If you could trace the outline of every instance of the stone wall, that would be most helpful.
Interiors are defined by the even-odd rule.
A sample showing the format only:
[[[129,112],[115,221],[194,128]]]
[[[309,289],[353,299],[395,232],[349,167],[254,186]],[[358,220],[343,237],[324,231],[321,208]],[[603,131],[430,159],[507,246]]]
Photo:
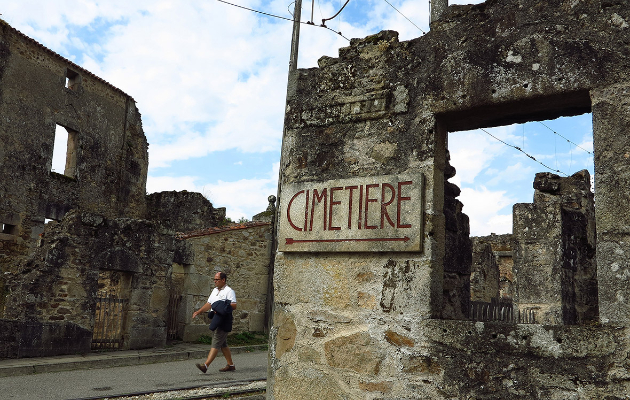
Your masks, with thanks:
[[[69,328],[86,332],[81,337],[90,339],[81,341],[81,352],[90,351],[91,334],[94,327],[97,297],[103,288],[99,288],[99,276],[105,272],[128,274],[131,278],[130,285],[123,291],[115,294],[127,299],[129,304],[123,319],[123,348],[130,349],[164,345],[166,341],[166,319],[173,260],[176,245],[173,236],[156,228],[155,224],[145,220],[123,219],[107,219],[100,215],[84,212],[70,211],[61,222],[47,224],[42,240],[31,256],[19,266],[17,273],[22,279],[11,282],[6,313],[8,319],[16,321],[26,321],[52,329],[60,329],[61,341]],[[45,340],[37,337],[20,342],[20,354],[37,353],[37,344]]]
[[[310,251],[306,245],[292,252],[281,242],[274,273],[274,323],[270,338],[270,364],[267,396],[271,399],[402,398],[624,398],[629,388],[625,326],[578,327],[504,324],[495,328],[488,324],[434,319],[442,316],[446,246],[445,209],[446,132],[567,116],[593,111],[597,192],[597,227],[604,226],[604,235],[597,234],[598,271],[601,309],[606,311],[606,322],[628,321],[627,248],[629,204],[627,192],[619,189],[630,186],[630,175],[625,172],[629,122],[628,55],[630,4],[627,0],[615,2],[496,0],[473,6],[451,6],[432,24],[429,34],[401,44],[393,32],[384,32],[362,39],[355,39],[334,58],[322,57],[317,68],[295,71],[289,79],[280,179],[280,218],[289,219],[288,202],[298,197],[283,197],[283,190],[307,183],[367,182],[372,177],[414,174],[425,177],[423,205],[414,211],[423,213],[422,245],[418,251]],[[585,209],[558,206],[552,221],[534,221],[550,228],[561,217],[590,232],[580,215]],[[558,244],[571,248],[588,236],[561,239]],[[589,319],[593,307],[579,311],[576,288],[574,309]],[[593,283],[590,271],[585,282]]]
[[[476,301],[490,303],[499,299],[499,269],[496,258],[491,245],[482,241],[477,238],[473,238],[472,261],[472,265],[470,279],[470,297],[471,301]]]
[[[456,172],[449,162],[450,158],[447,152],[447,163],[445,167],[444,199],[445,239],[444,273],[442,319],[468,319],[471,297],[471,269],[473,249],[471,241],[469,237],[470,231],[468,216],[462,212],[463,206],[462,202],[457,199],[461,192],[458,186],[446,180],[455,176]]]
[[[122,317],[122,348],[137,348],[163,345],[166,340],[169,307],[176,313],[179,332],[188,326],[190,302],[176,309],[178,296],[190,288],[185,285],[184,273],[194,268],[195,259],[210,263],[206,254],[194,255],[191,243],[174,239],[175,231],[190,231],[219,225],[225,218],[225,208],[216,208],[199,193],[167,192],[146,195],[146,180],[148,161],[147,142],[142,129],[140,114],[132,98],[113,86],[0,21],[0,121],[0,318],[6,330],[0,338],[0,357],[11,356],[47,355],[89,351],[92,338],[105,323],[94,314],[105,308],[96,302],[99,297],[114,296],[123,307],[114,312]],[[248,274],[264,283],[251,286],[243,283],[237,330],[263,330],[265,300],[270,251],[267,242],[258,247],[248,242],[250,252],[216,256],[235,270],[234,283]],[[53,147],[57,129],[67,130],[65,169],[52,172]],[[261,234],[252,231],[250,240],[256,241]],[[193,293],[209,294],[207,286]],[[252,267],[243,261],[254,258]]]
[[[173,281],[178,282],[183,298],[181,317],[184,318],[180,335],[185,341],[195,341],[200,335],[209,334],[207,317],[198,318],[190,322],[190,315],[205,303],[214,287],[213,278],[217,271],[224,271],[228,275],[227,284],[235,291],[237,299],[237,309],[234,313],[233,332],[252,331],[267,331],[265,314],[266,310],[269,278],[272,225],[267,222],[250,222],[218,228],[212,228],[184,234],[180,236],[191,249],[194,259],[190,264],[177,267],[173,273]]]
[[[597,271],[599,298],[599,314],[601,322],[630,326],[630,264],[628,260],[630,249],[630,193],[626,188],[630,187],[630,173],[625,162],[630,156],[630,86],[630,79],[620,79],[619,84],[599,88],[592,91],[593,113],[594,148],[596,196],[597,248]],[[621,13],[619,18],[613,19],[621,24],[625,23],[624,32],[628,32],[629,16]]]
[[[513,256],[514,238],[512,234],[497,235],[493,234],[481,237],[472,237],[473,247],[473,263],[471,275],[471,300],[489,302],[489,299],[495,297],[500,301],[506,303],[512,303],[514,295],[516,280],[513,268],[514,263]],[[499,280],[495,285],[496,279]],[[498,284],[498,288],[494,287]]]
[[[60,220],[69,210],[78,208],[110,218],[126,217],[139,218],[145,215],[145,189],[148,160],[146,139],[142,130],[140,114],[131,97],[99,78],[27,37],[0,20],[0,113],[3,117],[0,121],[0,222],[4,229],[0,236],[0,318],[5,313],[6,288],[16,276],[16,266],[33,251],[46,219]],[[51,171],[56,125],[69,131],[65,171]]]
[[[187,232],[203,228],[218,226],[225,218],[226,208],[214,208],[211,202],[200,193],[183,191],[179,192],[175,191],[168,191],[154,193],[147,195],[147,219],[158,221],[167,228],[177,232]]]
[[[595,261],[595,215],[593,194],[590,190],[590,174],[585,169],[565,179],[550,173],[538,173],[534,182],[534,204],[515,204],[514,209],[515,273],[517,277],[517,302],[521,311],[525,308],[538,309],[538,322],[553,324],[581,324],[597,321],[598,300],[597,291],[597,265]]]

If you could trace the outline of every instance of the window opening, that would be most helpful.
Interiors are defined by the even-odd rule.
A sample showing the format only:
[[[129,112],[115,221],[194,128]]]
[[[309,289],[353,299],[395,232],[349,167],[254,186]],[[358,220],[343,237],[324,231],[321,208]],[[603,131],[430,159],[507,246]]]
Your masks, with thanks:
[[[77,139],[77,132],[60,125],[56,125],[52,164],[51,171],[63,174],[69,177],[76,178],[76,161]]]
[[[1,231],[3,234],[16,235],[17,233],[17,226],[15,225],[0,223],[0,227]]]
[[[485,236],[494,233],[499,234],[512,233],[512,206],[516,203],[532,203],[534,190],[532,186],[536,172],[551,172],[564,178],[586,168],[591,176],[591,191],[594,191],[594,175],[592,115],[588,113],[577,116],[530,122],[505,126],[467,131],[449,132],[448,143],[451,164],[456,170],[456,175],[448,181],[455,184],[462,190],[458,198],[464,205],[463,212],[470,218],[470,236]]]
[[[78,88],[80,81],[80,75],[77,73],[69,69],[67,69],[66,76],[66,83],[65,87],[68,89],[73,90],[78,90]]]
[[[584,324],[597,319],[597,290],[596,265],[593,258],[595,244],[588,239],[594,237],[594,221],[593,204],[582,198],[581,185],[573,189],[551,176],[539,176],[535,182],[539,191],[535,200],[533,183],[537,173],[546,172],[564,178],[586,169],[590,175],[591,192],[594,173],[592,114],[583,115],[466,131],[449,132],[447,143],[452,169],[446,171],[447,181],[458,186],[462,193],[445,183],[445,216],[456,222],[446,234],[445,280],[450,279],[449,287],[470,288],[470,300],[461,301],[461,315],[476,321],[503,321],[513,323]],[[468,216],[472,249],[471,272],[460,272],[448,262],[458,254],[452,250],[467,228],[464,218],[452,217],[460,211]],[[445,303],[459,290],[445,289]],[[517,232],[513,232],[513,215],[516,219]],[[546,204],[554,205],[562,203],[561,207],[546,208]],[[579,174],[571,182],[580,182]],[[557,257],[551,261],[547,252]],[[513,257],[518,248],[519,258]],[[552,277],[541,281],[540,276]],[[462,207],[453,198],[462,202]]]

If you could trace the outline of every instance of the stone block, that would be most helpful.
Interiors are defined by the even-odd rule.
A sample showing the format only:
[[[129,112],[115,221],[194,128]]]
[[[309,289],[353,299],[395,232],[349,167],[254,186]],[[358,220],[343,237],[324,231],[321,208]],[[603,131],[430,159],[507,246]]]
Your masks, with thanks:
[[[277,327],[277,332],[275,336],[276,340],[275,347],[275,352],[276,358],[281,359],[285,353],[292,350],[295,343],[297,331],[296,325],[293,318],[289,313],[277,310],[274,316],[274,327]]]
[[[379,349],[375,340],[367,333],[357,333],[352,335],[339,337],[326,342],[324,346],[328,365],[336,368],[349,369],[362,374],[367,374],[374,375],[378,374],[381,364],[384,358]]]
[[[249,316],[249,325],[248,330],[251,332],[262,332],[267,330],[267,328],[265,324],[265,315],[262,313],[250,313]]]
[[[401,347],[414,347],[415,343],[414,340],[404,335],[402,335],[391,330],[385,331],[385,337],[388,342],[396,346]]]
[[[599,282],[599,313],[601,322],[610,324],[627,326],[630,325],[630,261],[627,256],[630,252],[630,235],[607,235],[605,234],[598,237],[597,252],[597,261],[598,265],[597,278]]]

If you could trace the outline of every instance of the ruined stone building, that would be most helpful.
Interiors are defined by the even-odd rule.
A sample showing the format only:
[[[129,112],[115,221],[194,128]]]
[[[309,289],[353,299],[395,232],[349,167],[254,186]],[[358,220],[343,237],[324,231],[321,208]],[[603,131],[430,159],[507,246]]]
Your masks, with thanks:
[[[581,324],[594,323],[598,320],[597,269],[595,254],[595,220],[594,197],[590,189],[590,174],[585,170],[565,178],[549,173],[538,173],[534,181],[535,194],[532,204],[514,204],[513,234],[473,238],[473,262],[471,278],[471,300],[479,302],[474,306],[489,304],[496,305],[490,308],[503,308],[518,321],[519,313],[529,313],[535,322],[547,324]]]
[[[274,310],[267,398],[458,399],[466,398],[509,399],[624,399],[630,394],[629,333],[630,317],[629,246],[630,230],[628,157],[630,146],[630,2],[569,0],[491,0],[479,5],[445,7],[426,35],[401,43],[395,32],[388,31],[353,41],[335,57],[321,57],[318,68],[299,69],[290,75],[280,170],[278,250],[274,267]],[[468,239],[468,222],[457,199],[460,190],[447,182],[454,173],[448,162],[448,132],[582,114],[592,112],[596,193],[594,207],[587,174],[580,172],[564,179],[547,173],[536,175],[534,203],[514,206],[514,235]],[[466,320],[470,303],[494,300],[510,302],[534,313],[539,324]]]
[[[182,239],[174,234],[217,226],[225,217],[225,209],[216,209],[200,193],[168,192],[146,195],[148,154],[139,111],[131,97],[102,79],[48,49],[0,20],[0,357],[21,357],[86,352],[94,345],[107,344],[115,348],[139,348],[163,345],[168,338],[193,338],[186,328],[196,302],[190,299],[209,295],[213,286],[204,274],[214,273],[210,244],[191,243],[202,239]],[[268,286],[268,279],[264,269],[269,267],[269,252],[263,241],[269,237],[269,224],[257,224],[237,232],[250,237],[241,241],[237,256],[256,258],[247,266],[244,260],[224,259],[220,265],[232,267],[235,282],[247,279],[236,271],[251,269],[256,289]],[[250,289],[239,309],[237,329],[263,329],[266,292]],[[67,131],[64,171],[52,171],[53,146],[59,128]],[[102,337],[100,333],[116,331],[116,337]]]

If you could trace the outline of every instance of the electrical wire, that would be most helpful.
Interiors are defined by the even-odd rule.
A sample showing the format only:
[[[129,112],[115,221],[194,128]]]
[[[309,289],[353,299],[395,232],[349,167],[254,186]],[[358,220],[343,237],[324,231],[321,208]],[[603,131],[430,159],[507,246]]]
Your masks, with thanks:
[[[538,121],[537,122],[544,126],[556,135],[561,137],[570,143],[584,151],[591,155],[593,154],[593,153],[583,148],[577,144],[573,142],[567,138],[558,133],[548,126],[542,122]]]
[[[383,0],[388,4],[401,15],[406,19],[424,34],[426,34],[426,32],[419,27],[413,22],[403,14],[387,0]]]
[[[557,172],[566,176],[568,176],[567,174],[557,169],[554,169],[545,164],[538,160],[533,156],[527,153],[519,147],[517,146],[512,145],[504,141],[493,135],[489,132],[486,130],[482,128],[479,129],[484,132],[498,141],[523,153],[524,154],[529,158],[538,163],[544,167],[554,172]]]
[[[336,14],[329,18],[322,19],[322,24],[321,26],[325,27],[325,21],[335,19],[333,18],[337,17],[349,2],[351,0],[347,0],[346,2],[339,10]]]
[[[229,2],[224,0],[217,0],[217,1],[233,6],[264,15],[289,21],[293,22],[295,20],[284,17],[264,12],[249,8],[235,4]],[[344,36],[343,36],[341,32],[338,32],[325,26],[318,26],[311,23],[299,21],[301,24],[325,28],[337,34],[350,42],[350,40]]]

